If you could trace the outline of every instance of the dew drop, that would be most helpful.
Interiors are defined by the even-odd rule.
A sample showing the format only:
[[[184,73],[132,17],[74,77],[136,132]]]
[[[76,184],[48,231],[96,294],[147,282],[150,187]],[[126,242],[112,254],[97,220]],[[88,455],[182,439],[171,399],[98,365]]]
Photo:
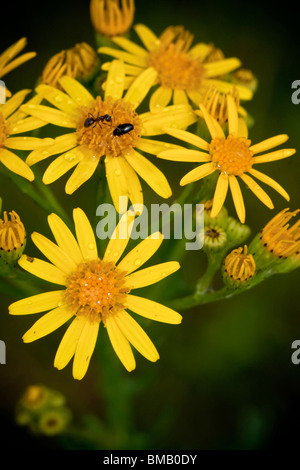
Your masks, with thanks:
[[[92,250],[96,247],[95,246],[93,243],[90,243],[88,246],[89,249]]]
[[[120,176],[121,175],[121,171],[119,170],[115,170],[115,175]]]
[[[119,252],[117,251],[116,250],[113,254],[113,255],[116,259],[119,255]]]
[[[74,155],[70,153],[66,153],[64,157],[65,159],[65,160],[69,161],[73,161],[75,158],[75,156]]]
[[[134,263],[136,265],[134,266],[139,266],[141,263],[141,259],[136,259]]]
[[[63,100],[61,96],[59,95],[58,94],[55,98],[55,100],[57,103],[61,103]]]

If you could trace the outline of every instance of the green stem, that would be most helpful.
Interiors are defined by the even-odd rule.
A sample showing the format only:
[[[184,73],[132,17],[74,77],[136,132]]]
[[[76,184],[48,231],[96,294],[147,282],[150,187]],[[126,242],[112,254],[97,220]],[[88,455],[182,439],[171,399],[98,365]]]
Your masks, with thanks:
[[[8,176],[17,187],[25,194],[30,198],[43,210],[48,214],[54,212],[58,215],[69,225],[70,221],[68,216],[65,211],[60,204],[53,194],[49,187],[43,184],[41,178],[35,171],[36,176],[36,180],[34,182],[30,182],[12,172],[9,172]]]
[[[201,305],[214,302],[221,300],[228,299],[234,296],[242,293],[250,289],[259,284],[276,273],[275,271],[271,270],[267,271],[263,271],[259,273],[253,278],[251,283],[243,285],[238,288],[233,289],[226,286],[221,289],[217,291],[213,291],[202,294],[198,291],[186,296],[172,300],[167,303],[168,306],[178,311],[185,310]]]
[[[130,382],[126,376],[127,372],[115,354],[107,336],[100,343],[97,349],[99,357],[100,370],[99,379],[99,393],[104,399],[106,407],[106,412],[107,426],[113,438],[113,442],[111,442],[111,446],[116,449],[127,448],[129,439],[132,432],[132,412],[131,393],[132,391]]]

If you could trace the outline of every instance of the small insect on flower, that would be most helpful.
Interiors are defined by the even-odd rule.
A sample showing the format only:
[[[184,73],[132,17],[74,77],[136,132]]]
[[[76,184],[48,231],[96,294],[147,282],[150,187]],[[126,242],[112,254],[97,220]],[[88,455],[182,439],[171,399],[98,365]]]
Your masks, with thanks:
[[[111,122],[111,117],[109,114],[105,114],[100,116],[97,116],[96,118],[90,113],[89,112],[89,117],[85,120],[84,125],[85,128],[91,127],[91,126],[95,127],[97,124],[98,122],[100,126],[100,122],[104,123],[104,121],[109,122]]]
[[[120,136],[124,135],[128,133],[134,129],[134,127],[133,125],[129,123],[124,123],[126,124],[121,124],[114,129],[113,134],[115,136]]]

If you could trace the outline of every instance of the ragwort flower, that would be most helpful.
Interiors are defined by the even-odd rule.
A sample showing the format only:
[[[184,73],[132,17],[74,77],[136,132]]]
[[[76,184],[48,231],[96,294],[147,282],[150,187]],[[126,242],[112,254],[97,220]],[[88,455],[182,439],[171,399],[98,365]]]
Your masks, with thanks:
[[[151,81],[154,70],[148,70],[142,81],[138,80],[129,88],[123,98],[125,78],[123,61],[115,60],[108,74],[103,100],[99,95],[95,99],[84,86],[70,77],[62,77],[59,81],[65,92],[43,84],[37,87],[38,94],[45,97],[55,108],[42,105],[26,105],[21,107],[31,115],[58,126],[72,129],[73,132],[56,137],[55,144],[33,151],[26,160],[30,166],[52,155],[61,154],[49,166],[43,176],[43,182],[47,184],[52,183],[76,166],[65,187],[66,193],[70,195],[92,176],[96,169],[101,157],[105,157],[106,176],[111,196],[117,210],[121,212],[127,210],[123,203],[121,208],[118,201],[129,198],[133,204],[143,204],[143,194],[138,175],[160,196],[164,198],[170,197],[172,192],[166,177],[157,167],[139,152],[140,151],[155,155],[164,149],[179,147],[145,137],[162,134],[163,126],[186,127],[196,121],[197,117],[190,106],[170,106],[160,115],[147,112],[139,115],[135,110],[145,96],[145,82]]]
[[[160,110],[166,106],[173,100],[174,104],[187,104],[190,100],[198,105],[208,86],[214,86],[221,92],[229,92],[234,85],[219,77],[238,68],[241,64],[240,60],[236,58],[217,59],[212,61],[205,61],[214,46],[209,44],[199,43],[191,47],[193,40],[193,35],[180,26],[167,28],[159,38],[146,26],[138,23],[134,28],[145,48],[124,37],[113,37],[112,41],[125,50],[105,46],[98,49],[99,53],[108,55],[123,60],[126,64],[126,75],[131,76],[133,80],[148,71],[154,69],[156,73],[144,85],[147,92],[155,85],[159,85],[150,97],[150,110],[154,112]],[[236,85],[241,100],[251,100],[253,93],[247,87]],[[107,63],[101,67],[105,70],[109,70],[111,64]]]
[[[116,354],[128,371],[132,371],[136,364],[130,344],[149,360],[154,362],[159,359],[158,352],[150,339],[133,317],[126,311],[127,309],[149,319],[172,324],[179,324],[182,318],[177,312],[156,302],[131,294],[131,290],[147,286],[157,282],[179,269],[179,262],[165,262],[137,271],[160,247],[163,237],[158,231],[142,241],[120,260],[128,243],[134,219],[134,213],[124,213],[106,248],[103,259],[99,258],[95,237],[91,226],[84,212],[77,207],[73,212],[77,240],[61,219],[55,213],[49,216],[48,221],[57,245],[39,233],[32,233],[32,240],[41,252],[49,259],[51,263],[24,255],[19,260],[20,266],[30,273],[49,282],[63,286],[63,289],[42,293],[13,303],[9,309],[11,315],[25,315],[48,311],[27,332],[23,338],[24,342],[31,342],[49,334],[70,320],[72,320],[63,337],[55,357],[54,366],[59,369],[64,368],[74,356],[73,369],[74,378],[80,380],[86,374],[97,340],[100,324],[104,325]]]
[[[289,195],[277,182],[263,173],[253,168],[253,165],[270,162],[289,157],[295,153],[295,149],[282,149],[259,155],[287,141],[288,137],[285,133],[265,140],[253,146],[248,138],[248,130],[244,120],[238,117],[237,109],[232,96],[228,94],[227,98],[228,118],[228,134],[227,138],[219,123],[207,112],[204,106],[199,105],[202,112],[212,139],[210,143],[196,135],[182,130],[170,129],[164,131],[202,150],[182,149],[165,150],[157,157],[175,161],[203,163],[190,171],[181,179],[180,184],[185,185],[199,180],[215,172],[219,173],[213,200],[213,206],[211,212],[211,217],[216,217],[223,206],[229,188],[230,188],[237,213],[241,222],[245,223],[245,207],[238,179],[239,177],[258,198],[270,209],[274,207],[271,199],[252,177],[252,176],[270,186],[287,200],[289,200]]]
[[[18,136],[16,135],[39,128],[47,124],[40,119],[28,116],[18,108],[22,103],[30,90],[25,89],[16,93],[4,104],[0,104],[0,162],[11,171],[25,178],[30,181],[34,181],[34,174],[28,165],[17,155],[10,150],[30,150],[38,148],[46,144],[52,142],[52,139],[40,139],[35,137],[25,136]],[[39,97],[36,96],[29,101],[32,103],[39,102]]]

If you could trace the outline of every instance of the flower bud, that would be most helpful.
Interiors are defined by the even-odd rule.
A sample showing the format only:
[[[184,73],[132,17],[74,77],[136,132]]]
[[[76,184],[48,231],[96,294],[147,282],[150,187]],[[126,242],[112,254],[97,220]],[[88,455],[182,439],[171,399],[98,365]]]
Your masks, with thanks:
[[[248,249],[245,244],[244,247],[240,247],[230,252],[226,257],[223,266],[223,279],[225,284],[231,287],[236,287],[244,286],[252,279],[256,272],[256,265],[252,254],[248,254]]]

